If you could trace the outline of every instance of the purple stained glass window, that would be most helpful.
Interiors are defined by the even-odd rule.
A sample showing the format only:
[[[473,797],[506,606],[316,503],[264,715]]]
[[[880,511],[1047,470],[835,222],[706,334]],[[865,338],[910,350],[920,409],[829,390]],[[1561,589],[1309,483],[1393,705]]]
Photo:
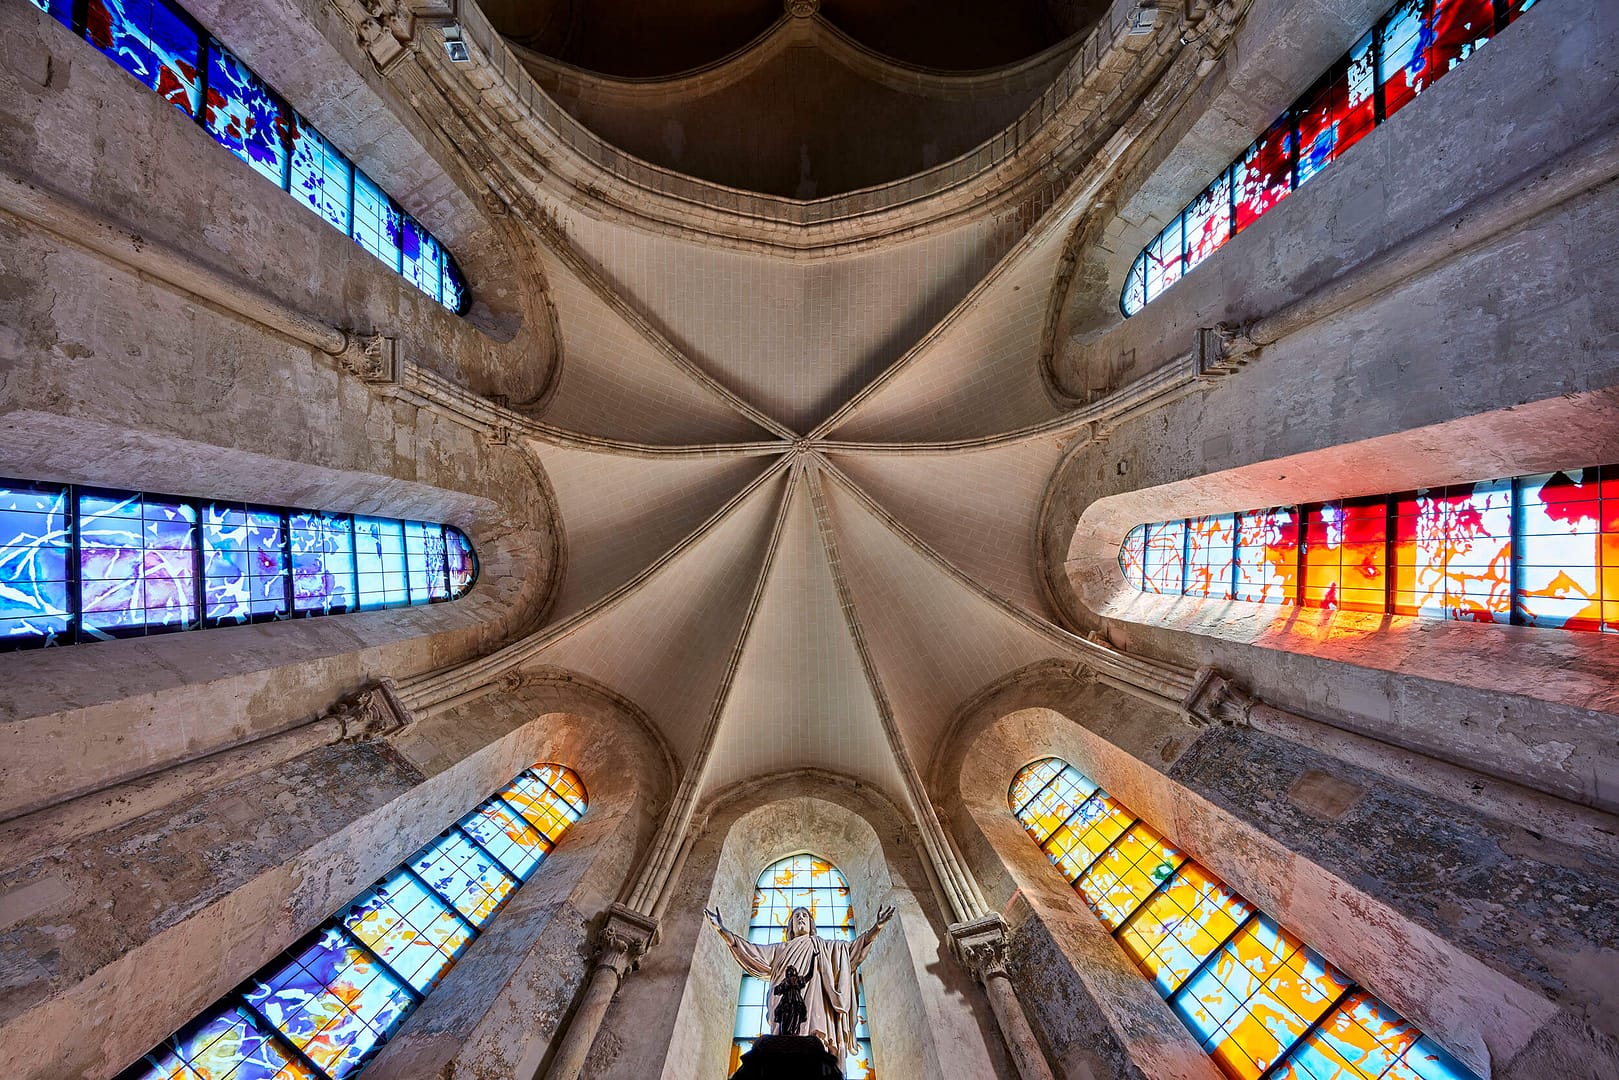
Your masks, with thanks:
[[[447,253],[442,253],[442,305],[455,314],[464,314],[469,304],[465,281],[454,261]]]
[[[304,939],[120,1074],[121,1080],[338,1080],[360,1071],[466,951],[482,924],[460,913],[458,900],[487,916],[493,913],[483,881],[498,875],[501,901],[533,873],[557,840],[586,809],[585,791],[577,775],[565,766],[547,762],[524,770],[505,791],[485,800],[454,827],[351,901]],[[548,838],[539,836],[539,820],[552,822]],[[412,868],[427,865],[431,880]],[[508,793],[521,790],[521,806]]]
[[[210,43],[205,124],[215,140],[262,175],[279,186],[284,186],[287,157],[283,139],[287,128],[283,118],[286,108],[261,80],[215,41]]]
[[[198,70],[202,38],[189,20],[162,0],[89,0],[86,11],[86,37],[90,42],[154,92],[190,116],[196,114],[200,104]]]
[[[460,599],[476,579],[476,557],[465,533],[439,524],[266,507],[0,479],[0,651],[348,611]]]
[[[85,493],[78,495],[80,631],[92,637],[112,637],[194,627],[199,623],[196,601],[197,509],[186,501],[131,493]]]

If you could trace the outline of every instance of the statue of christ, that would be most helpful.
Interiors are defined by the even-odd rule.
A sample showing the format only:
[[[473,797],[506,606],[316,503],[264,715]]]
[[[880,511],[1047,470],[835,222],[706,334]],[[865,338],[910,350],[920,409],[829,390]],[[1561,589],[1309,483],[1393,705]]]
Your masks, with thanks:
[[[891,907],[880,908],[874,925],[852,941],[823,939],[815,934],[813,915],[809,908],[797,907],[790,912],[788,940],[771,944],[754,944],[724,928],[718,909],[704,911],[745,973],[769,981],[766,1016],[777,1016],[778,997],[797,989],[803,996],[803,1032],[782,1032],[780,1018],[772,1026],[772,1034],[805,1034],[815,1036],[839,1062],[860,1051],[856,1037],[858,1018],[856,972],[876,936],[894,913]]]

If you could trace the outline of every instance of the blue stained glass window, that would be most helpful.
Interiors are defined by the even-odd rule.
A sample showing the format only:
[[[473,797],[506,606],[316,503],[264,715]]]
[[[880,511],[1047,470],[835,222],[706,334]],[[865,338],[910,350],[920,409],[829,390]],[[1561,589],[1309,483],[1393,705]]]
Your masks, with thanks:
[[[58,21],[64,25],[71,27],[72,23],[72,0],[29,0],[35,7],[50,14]]]
[[[303,204],[336,228],[349,234],[352,184],[352,164],[300,116],[293,115],[288,127],[291,150],[289,166],[289,190]]]
[[[354,523],[355,545],[355,563],[358,587],[358,604],[362,610],[409,603],[410,598],[406,567],[404,523],[398,520],[357,517]]]
[[[72,542],[67,487],[54,485],[35,485],[0,481],[0,647],[52,643],[71,630],[70,573]]]
[[[384,263],[398,270],[399,266],[401,243],[401,215],[388,198],[364,173],[356,169],[354,175],[352,236],[360,246]]]
[[[435,300],[441,300],[441,259],[437,243],[412,217],[404,216],[403,224],[402,271],[409,282]]]
[[[203,532],[206,618],[213,624],[286,616],[288,612],[287,548],[281,513],[272,510],[214,503],[203,508]]]
[[[302,512],[291,515],[290,524],[295,609],[301,611],[339,612],[353,609],[356,605],[354,573],[354,540],[351,520],[348,516],[315,512]]]
[[[79,494],[78,506],[81,632],[93,637],[111,637],[194,627],[198,622],[196,604],[197,510],[184,501],[129,493],[86,493]]]
[[[463,954],[494,910],[479,883],[501,861],[517,876],[494,870],[503,883],[495,908],[540,865],[560,831],[536,848],[538,817],[561,822],[563,830],[585,810],[585,794],[578,776],[563,765],[539,764],[519,775],[512,788],[521,787],[527,800],[518,806],[497,793],[452,828],[366,890],[300,941],[119,1075],[121,1080],[338,1080],[361,1071]],[[434,880],[418,875],[412,865],[454,866]],[[475,827],[505,854],[499,858],[463,828]],[[482,921],[460,914],[458,900],[482,914]]]
[[[460,530],[437,524],[238,504],[0,479],[0,651],[347,611],[457,600],[476,579],[476,560],[470,541]]]
[[[189,115],[196,115],[200,104],[198,72],[201,39],[193,23],[162,0],[89,0],[86,12],[86,36],[88,40],[146,86]]]
[[[285,107],[260,79],[215,41],[211,41],[208,48],[209,60],[205,124],[215,140],[258,172],[279,186],[284,186],[286,153],[283,141]]]
[[[272,180],[449,311],[462,316],[470,306],[465,280],[444,247],[399,207],[220,42],[210,39],[189,15],[167,0],[84,0],[84,37],[147,87],[204,125],[218,142],[260,174]],[[74,0],[28,0],[66,26],[73,27]]]

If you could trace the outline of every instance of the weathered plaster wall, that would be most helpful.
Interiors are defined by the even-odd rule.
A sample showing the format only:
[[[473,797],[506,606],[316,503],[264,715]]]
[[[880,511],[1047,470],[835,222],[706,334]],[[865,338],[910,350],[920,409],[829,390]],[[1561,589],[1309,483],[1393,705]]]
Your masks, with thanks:
[[[562,556],[544,477],[517,447],[489,446],[482,435],[426,410],[376,396],[318,352],[189,295],[140,277],[33,226],[0,216],[0,474],[450,522],[471,534],[480,554],[480,584],[458,603],[0,656],[0,710],[8,745],[0,813],[25,812],[302,723],[376,675],[406,676],[486,651],[539,618]],[[215,267],[223,280],[238,280],[332,326],[397,335],[405,355],[444,374],[520,396],[546,378],[551,355],[531,336],[505,347],[433,304],[220,148],[203,131],[40,13],[24,5],[6,5],[0,19],[0,167]],[[442,173],[420,148],[418,174]]]
[[[1486,1076],[1549,1076],[1546,1031],[1563,1032],[1560,1052],[1581,1063],[1579,1076],[1619,1070],[1619,1045],[1612,1029],[1619,859],[1549,840],[1528,820],[1515,825],[1486,817],[1284,740],[1247,729],[1187,729],[1177,718],[1103,689],[1036,673],[987,700],[964,718],[952,749],[936,763],[952,827],[992,906],[1018,898],[1039,918],[1072,909],[1099,926],[1006,810],[1006,788],[1021,765],[1049,754],[1064,758]],[[1117,984],[1096,989],[1120,969],[1145,985],[1123,952],[1088,954],[1073,963],[1021,961],[1041,984],[1082,985],[1143,1064],[1168,1043],[1143,1039],[1137,1025],[1173,1018],[1150,990],[1147,999]],[[1036,944],[1018,947],[1038,955],[1046,933],[1079,952],[1088,935],[1079,925],[1037,931]]]
[[[980,1077],[1013,1075],[980,991],[948,953],[945,924],[911,833],[893,806],[851,781],[805,772],[751,784],[718,799],[693,844],[662,917],[661,942],[621,989],[585,1072],[589,1077],[723,1077],[730,1051],[740,971],[701,913],[717,904],[731,929],[744,929],[758,875],[766,866],[787,855],[809,851],[834,863],[849,878],[857,928],[867,928],[880,905],[892,905],[898,914],[875,942],[862,969],[877,1068],[882,1075]]]

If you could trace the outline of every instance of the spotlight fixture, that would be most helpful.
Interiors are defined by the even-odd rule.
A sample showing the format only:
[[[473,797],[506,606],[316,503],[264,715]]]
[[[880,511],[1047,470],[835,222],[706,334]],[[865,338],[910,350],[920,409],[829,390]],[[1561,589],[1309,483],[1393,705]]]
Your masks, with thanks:
[[[457,24],[452,23],[443,28],[444,47],[449,60],[456,63],[470,62],[470,51],[462,36],[461,27]]]

